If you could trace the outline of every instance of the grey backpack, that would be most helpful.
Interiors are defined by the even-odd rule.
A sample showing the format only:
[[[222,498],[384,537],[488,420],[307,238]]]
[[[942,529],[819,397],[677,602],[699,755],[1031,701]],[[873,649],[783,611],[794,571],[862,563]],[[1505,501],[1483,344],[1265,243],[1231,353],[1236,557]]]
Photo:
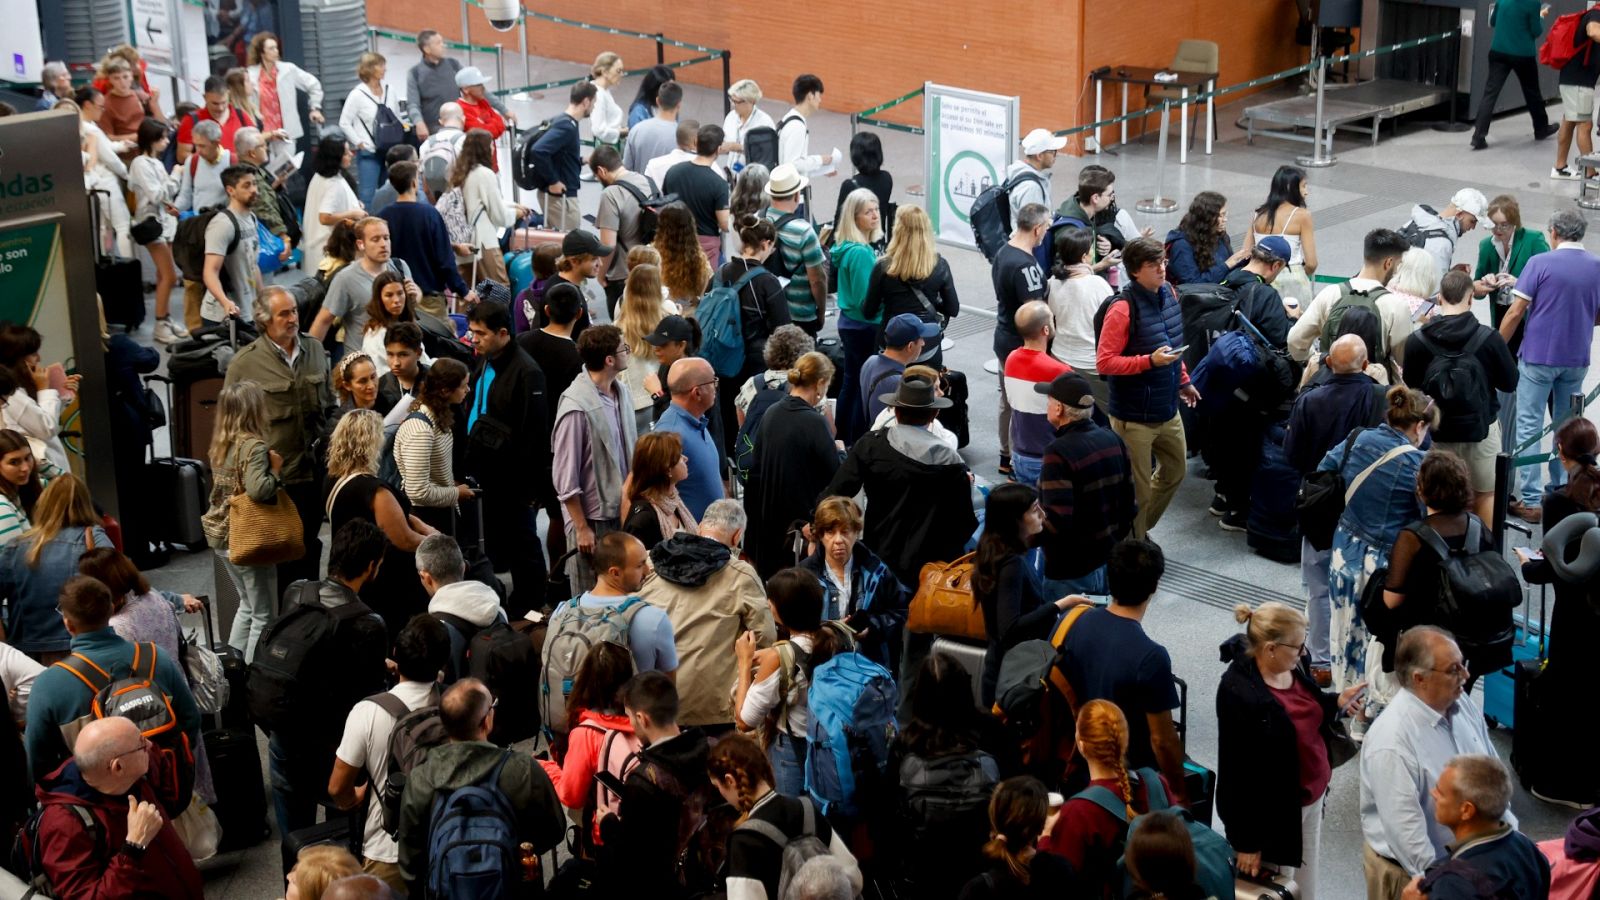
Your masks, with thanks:
[[[551,617],[543,649],[540,682],[540,713],[547,739],[567,732],[567,698],[571,693],[577,672],[590,651],[599,643],[608,642],[627,648],[632,619],[646,606],[638,596],[630,596],[619,606],[585,607],[575,598]]]

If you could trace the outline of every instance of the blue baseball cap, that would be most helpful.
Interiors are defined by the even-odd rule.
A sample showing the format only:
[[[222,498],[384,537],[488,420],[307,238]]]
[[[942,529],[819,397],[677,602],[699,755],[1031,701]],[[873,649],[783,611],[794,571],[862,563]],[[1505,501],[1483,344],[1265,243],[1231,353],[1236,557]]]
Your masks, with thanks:
[[[1284,237],[1276,235],[1269,235],[1257,239],[1256,246],[1280,261],[1288,263],[1292,256],[1292,251],[1288,242]]]
[[[884,329],[885,345],[891,347],[905,346],[920,337],[925,340],[937,337],[941,331],[939,324],[924,322],[914,314],[904,313],[895,316],[889,320]]]

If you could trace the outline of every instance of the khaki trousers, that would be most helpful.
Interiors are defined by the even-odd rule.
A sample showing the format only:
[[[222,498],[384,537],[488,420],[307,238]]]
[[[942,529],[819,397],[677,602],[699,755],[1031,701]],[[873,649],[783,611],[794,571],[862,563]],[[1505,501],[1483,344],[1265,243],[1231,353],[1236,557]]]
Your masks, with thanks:
[[[1133,527],[1133,537],[1143,538],[1157,523],[1172,499],[1186,474],[1186,442],[1180,416],[1175,414],[1164,423],[1154,424],[1131,422],[1111,417],[1112,428],[1126,443],[1130,453],[1138,511]]]
[[[1411,882],[1411,877],[1401,866],[1390,860],[1379,855],[1370,845],[1363,843],[1363,867],[1367,890],[1368,900],[1399,900],[1404,889]]]

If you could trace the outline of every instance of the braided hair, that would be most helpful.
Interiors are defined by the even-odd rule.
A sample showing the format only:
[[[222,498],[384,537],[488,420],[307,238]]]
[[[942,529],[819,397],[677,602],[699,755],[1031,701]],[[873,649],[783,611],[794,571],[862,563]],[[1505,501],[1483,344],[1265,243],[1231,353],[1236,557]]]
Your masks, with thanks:
[[[1129,740],[1128,726],[1125,716],[1115,704],[1098,698],[1083,705],[1076,717],[1078,748],[1085,760],[1116,771],[1118,791],[1125,805],[1125,819],[1130,821],[1137,815],[1132,805],[1131,784],[1125,761]]]

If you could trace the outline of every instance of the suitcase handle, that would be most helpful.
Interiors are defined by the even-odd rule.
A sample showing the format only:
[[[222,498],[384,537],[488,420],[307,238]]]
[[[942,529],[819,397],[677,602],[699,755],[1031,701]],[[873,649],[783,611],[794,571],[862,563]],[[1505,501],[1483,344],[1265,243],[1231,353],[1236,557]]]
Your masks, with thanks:
[[[173,388],[174,382],[168,377],[158,374],[145,375],[146,384],[159,383],[163,385],[166,396],[166,404],[169,411],[169,416],[173,414]],[[176,458],[172,443],[172,430],[170,424],[165,426],[169,432],[169,459]],[[155,454],[153,438],[147,445],[149,452],[148,462],[153,462],[158,458]]]

